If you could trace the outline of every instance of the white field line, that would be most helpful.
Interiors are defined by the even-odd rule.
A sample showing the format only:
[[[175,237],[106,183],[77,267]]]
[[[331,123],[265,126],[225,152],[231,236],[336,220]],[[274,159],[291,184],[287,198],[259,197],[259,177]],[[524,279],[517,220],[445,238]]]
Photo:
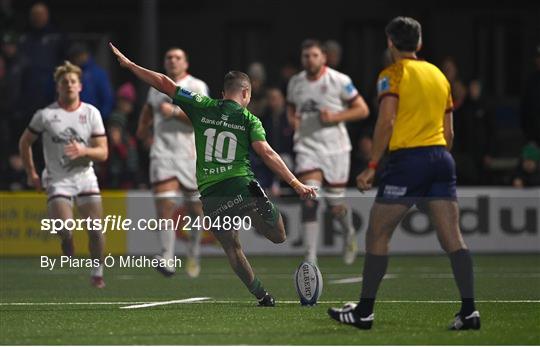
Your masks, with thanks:
[[[453,273],[426,273],[422,274],[385,274],[384,279],[408,278],[431,279],[450,279],[454,278]],[[483,274],[477,275],[477,277],[488,278],[540,278],[540,273],[517,273],[499,274],[495,273],[491,274],[487,274]],[[362,282],[362,276],[352,277],[343,278],[332,280],[328,280],[328,284],[349,284],[358,283]],[[332,278],[336,276],[326,276]]]
[[[191,303],[205,301],[212,299],[209,297],[195,297],[193,298],[167,301],[157,302],[148,303],[142,304],[138,304],[120,307],[122,309],[131,309],[142,308],[158,306],[173,304],[187,303]]]
[[[391,304],[410,303],[433,304],[457,304],[462,302],[458,300],[381,300],[376,303]],[[540,300],[476,300],[475,303],[540,303]],[[254,301],[238,300],[213,300],[209,303],[224,304],[235,304],[250,303],[254,303]],[[277,300],[276,303],[277,305],[282,304],[300,304],[299,300]],[[342,304],[346,302],[345,300],[338,301],[334,300],[332,301],[318,301],[318,304]]]
[[[120,308],[126,308],[132,306],[142,306],[146,307],[180,303],[205,303],[228,304],[254,304],[255,300],[211,300],[211,298],[203,297],[205,298],[192,298],[168,301],[152,302],[128,302],[124,301],[114,302],[6,302],[0,303],[0,306],[52,306],[85,305],[131,305],[122,307]],[[438,304],[454,304],[462,302],[458,300],[381,300],[376,303],[388,304],[405,303]],[[540,303],[540,300],[477,300],[476,303]],[[277,304],[299,304],[299,300],[278,300]],[[337,304],[344,303],[346,300],[336,300],[332,301],[319,301],[318,304]]]
[[[117,302],[4,302],[0,303],[0,306],[46,306],[53,305],[51,306],[57,305],[61,306],[62,305],[127,305],[140,304],[149,303],[144,301],[136,302],[122,301]]]
[[[363,281],[362,276],[358,277],[354,277],[346,278],[335,280],[331,280],[330,279],[329,284],[346,284],[359,283]],[[383,279],[392,279],[400,277],[398,276],[400,275],[392,274],[388,274],[384,275]]]

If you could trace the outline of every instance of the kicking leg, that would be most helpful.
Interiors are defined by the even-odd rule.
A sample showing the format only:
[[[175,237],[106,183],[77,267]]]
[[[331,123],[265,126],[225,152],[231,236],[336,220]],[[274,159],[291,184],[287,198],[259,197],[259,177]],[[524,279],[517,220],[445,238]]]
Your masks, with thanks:
[[[239,239],[239,231],[219,231],[213,233],[222,246],[227,256],[229,263],[236,274],[248,289],[257,299],[260,305],[267,306],[274,306],[274,299],[267,293],[259,279],[255,275],[252,268],[243,251]]]

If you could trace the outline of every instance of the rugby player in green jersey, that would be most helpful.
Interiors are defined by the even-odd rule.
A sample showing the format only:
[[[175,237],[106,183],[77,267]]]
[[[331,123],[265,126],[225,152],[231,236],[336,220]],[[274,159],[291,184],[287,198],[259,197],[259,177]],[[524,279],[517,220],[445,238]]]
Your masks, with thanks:
[[[261,306],[274,306],[274,299],[264,288],[260,280],[256,277],[240,245],[238,231],[224,225],[225,217],[247,216],[258,231],[275,244],[285,242],[286,236],[282,218],[276,207],[270,202],[254,177],[248,157],[249,146],[257,153],[269,168],[285,181],[289,183],[302,199],[316,198],[316,188],[304,185],[291,173],[280,157],[265,140],[265,132],[259,119],[246,109],[251,97],[251,85],[249,77],[242,72],[234,71],[227,73],[224,80],[223,99],[217,100],[180,88],[166,75],[146,69],[132,62],[110,43],[111,48],[121,66],[130,70],[140,79],[170,97],[176,105],[180,106],[191,122],[195,132],[197,159],[197,181],[205,216],[210,217],[213,225],[216,219],[222,219],[220,228],[212,228],[214,234],[222,246],[234,271],[256,298]]]

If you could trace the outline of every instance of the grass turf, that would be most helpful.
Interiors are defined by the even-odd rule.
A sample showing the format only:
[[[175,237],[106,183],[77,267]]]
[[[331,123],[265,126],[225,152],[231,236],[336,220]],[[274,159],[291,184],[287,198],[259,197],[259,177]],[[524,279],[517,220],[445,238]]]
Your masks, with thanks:
[[[100,290],[89,287],[87,269],[40,269],[39,258],[0,258],[0,344],[288,344],[320,345],[379,344],[465,344],[469,345],[518,344],[540,344],[540,255],[535,255],[475,256],[476,287],[483,328],[479,331],[453,332],[445,330],[460,304],[447,301],[458,297],[448,260],[445,256],[395,256],[391,258],[388,272],[391,276],[383,281],[376,307],[376,319],[372,331],[362,331],[331,321],[326,314],[326,308],[357,299],[361,283],[336,284],[331,281],[361,276],[362,257],[352,266],[344,266],[339,258],[323,257],[318,261],[326,284],[320,304],[314,307],[301,307],[297,302],[292,275],[301,259],[297,257],[251,257],[252,265],[265,286],[277,298],[277,308],[260,308],[232,272],[225,258],[217,257],[203,259],[201,277],[189,280],[182,269],[173,278],[164,278],[152,269],[118,268],[106,269],[107,288]],[[130,303],[176,300],[193,297],[211,297],[212,301],[184,304],[175,304],[135,309],[120,309]],[[504,302],[528,299],[536,302]],[[12,303],[28,303],[19,306]],[[58,303],[41,305],[37,303]]]

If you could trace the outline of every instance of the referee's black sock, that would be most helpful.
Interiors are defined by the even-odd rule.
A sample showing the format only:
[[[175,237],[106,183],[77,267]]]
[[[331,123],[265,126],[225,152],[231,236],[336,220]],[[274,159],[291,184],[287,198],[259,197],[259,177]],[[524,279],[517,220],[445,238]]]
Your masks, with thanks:
[[[376,295],[380,284],[386,272],[388,263],[388,255],[375,255],[367,253],[366,252],[364,264],[362,286],[360,301],[355,310],[361,317],[366,317],[373,313]]]
[[[462,303],[460,313],[464,315],[469,315],[476,310],[474,296],[474,279],[472,258],[468,249],[461,249],[448,254],[449,256],[455,280],[460,292]]]

